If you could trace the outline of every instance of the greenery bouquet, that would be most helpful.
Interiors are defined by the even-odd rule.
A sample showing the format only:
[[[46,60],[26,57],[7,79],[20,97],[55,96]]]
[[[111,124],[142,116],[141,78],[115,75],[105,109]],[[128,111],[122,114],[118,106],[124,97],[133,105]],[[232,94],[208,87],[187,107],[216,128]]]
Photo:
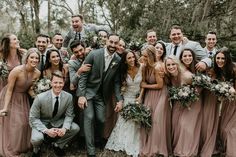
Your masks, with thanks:
[[[8,72],[7,64],[1,61],[0,62],[0,78],[4,80],[8,77],[9,71]]]
[[[152,124],[151,112],[147,107],[142,104],[134,103],[130,103],[123,108],[121,112],[121,115],[126,121],[131,120],[135,122],[148,129],[149,128],[151,128]]]

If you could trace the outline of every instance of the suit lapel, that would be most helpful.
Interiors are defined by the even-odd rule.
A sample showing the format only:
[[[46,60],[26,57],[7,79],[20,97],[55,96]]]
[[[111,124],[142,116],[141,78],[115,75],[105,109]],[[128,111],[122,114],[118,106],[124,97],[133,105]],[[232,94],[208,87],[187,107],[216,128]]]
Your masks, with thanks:
[[[47,103],[46,106],[47,104],[49,111],[48,109],[50,116],[52,116],[53,110],[52,98],[52,94],[50,89],[47,94]]]
[[[100,67],[101,65],[100,70],[100,75],[102,76],[104,71],[105,65],[105,58],[104,55],[105,51],[104,47],[101,51],[101,52],[99,56],[98,60],[100,63]]]

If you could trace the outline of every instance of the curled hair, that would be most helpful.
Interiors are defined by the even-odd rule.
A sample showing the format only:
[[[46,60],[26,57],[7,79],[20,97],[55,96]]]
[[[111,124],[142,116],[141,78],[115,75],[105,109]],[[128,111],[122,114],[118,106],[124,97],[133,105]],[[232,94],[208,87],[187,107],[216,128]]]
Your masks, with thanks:
[[[37,49],[38,48],[31,48],[29,49],[28,49],[27,53],[23,56],[23,60],[22,58],[24,64],[26,64],[29,57],[32,53],[36,53],[38,55],[39,63],[40,61],[40,54]]]
[[[62,71],[63,69],[63,64],[60,53],[59,52],[57,49],[49,49],[46,54],[46,58],[44,70],[46,70],[52,67],[52,65],[50,61],[50,56],[52,52],[57,52],[57,54],[58,54],[60,59],[59,64],[59,70]]]
[[[10,36],[14,34],[8,33],[6,34],[5,34],[1,41],[0,49],[1,57],[2,58],[5,63],[6,61],[9,56],[10,52]],[[22,56],[18,49],[17,50],[17,55],[20,62],[21,64]]]
[[[226,47],[222,47],[224,48],[219,49],[216,53],[214,57],[214,64],[213,68],[217,79],[221,79],[219,80],[225,79],[227,81],[235,81],[235,73],[234,69],[235,67],[233,63],[231,58],[231,54],[228,48]],[[219,53],[220,53],[224,54],[225,60],[225,64],[222,68],[218,67],[217,63],[216,62],[216,58]]]
[[[161,44],[163,49],[163,53],[161,57],[161,60],[164,61],[164,59],[166,56],[166,47],[164,43],[160,41],[156,42],[160,44]]]
[[[195,67],[195,66],[197,63],[196,56],[192,49],[186,48],[182,50],[180,54],[180,55],[179,59],[180,57],[180,62],[184,65],[185,65],[182,60],[183,54],[185,51],[190,51],[190,52],[192,55],[193,60],[192,61],[189,67],[184,66],[192,73],[195,73],[196,72]]]
[[[125,50],[122,55],[121,60],[121,82],[122,86],[125,85],[127,85],[126,80],[128,72],[128,65],[126,61],[126,56],[127,58],[128,53],[132,53],[134,55],[135,61],[135,67],[139,67],[140,66],[137,58],[136,54],[132,51]]]

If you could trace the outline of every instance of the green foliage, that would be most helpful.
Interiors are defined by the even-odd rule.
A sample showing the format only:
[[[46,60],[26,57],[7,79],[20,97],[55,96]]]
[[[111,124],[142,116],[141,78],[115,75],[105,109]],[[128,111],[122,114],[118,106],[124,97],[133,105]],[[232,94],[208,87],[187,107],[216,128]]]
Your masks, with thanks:
[[[20,41],[20,46],[23,48],[28,49],[32,47],[36,47],[34,45],[36,35],[29,31],[27,32],[29,33],[20,32],[17,34],[18,38]]]

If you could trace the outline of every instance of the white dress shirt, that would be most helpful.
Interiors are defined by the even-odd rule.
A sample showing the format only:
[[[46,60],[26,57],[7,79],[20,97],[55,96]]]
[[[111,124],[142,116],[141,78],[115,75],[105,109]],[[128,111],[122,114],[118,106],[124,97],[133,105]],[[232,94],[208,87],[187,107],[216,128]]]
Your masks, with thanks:
[[[115,53],[114,52],[111,56],[109,53],[106,47],[104,50],[105,51],[104,55],[105,61],[105,67],[104,71],[107,71],[108,68],[110,63],[111,62],[113,58]]]

